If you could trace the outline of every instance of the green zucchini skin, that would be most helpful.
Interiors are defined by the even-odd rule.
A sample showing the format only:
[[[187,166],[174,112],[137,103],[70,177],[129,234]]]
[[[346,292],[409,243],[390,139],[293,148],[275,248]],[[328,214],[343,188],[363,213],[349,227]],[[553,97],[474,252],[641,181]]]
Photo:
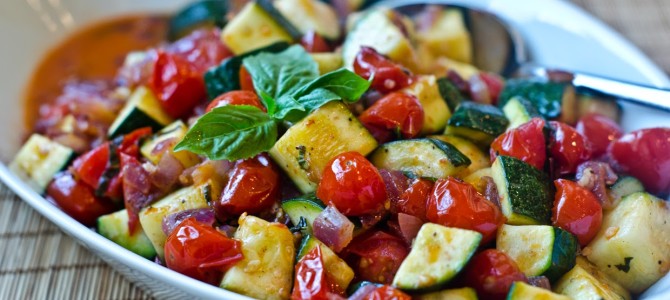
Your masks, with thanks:
[[[277,22],[294,40],[301,40],[302,34],[299,29],[295,26],[287,19],[282,15],[280,11],[276,9],[270,0],[255,0],[255,2]]]
[[[205,26],[213,26],[221,28],[225,26],[227,22],[226,17],[228,10],[228,2],[224,0],[203,0],[192,3],[181,10],[170,19],[168,35],[169,40],[174,41],[186,35],[192,30],[198,27]]]
[[[133,252],[145,258],[150,259],[156,256],[156,251],[152,243],[147,236],[142,228],[137,229],[134,233],[130,234],[128,227],[128,213],[125,209],[120,211],[99,217],[97,223],[98,233],[108,239]]]
[[[437,79],[437,83],[440,94],[447,104],[450,110],[451,111],[455,111],[458,106],[463,100],[464,98],[456,86],[446,77],[441,78]]]
[[[299,223],[301,217],[306,219],[308,226],[308,233],[311,233],[313,222],[326,207],[327,206],[312,193],[296,198],[285,201],[281,203],[282,208],[289,217],[292,223],[295,225]]]
[[[619,178],[609,189],[608,194],[612,200],[613,206],[616,206],[624,197],[637,192],[645,192],[644,187],[641,182],[637,179],[631,176],[624,176]]]
[[[477,103],[470,101],[464,101],[458,106],[448,122],[446,134],[454,134],[471,140],[483,147],[488,147],[492,141],[506,130],[509,122],[501,110],[495,106]]]
[[[542,288],[533,286],[524,282],[519,281],[513,283],[509,291],[506,299],[509,300],[539,299],[546,300],[570,300],[571,298],[567,296],[559,294],[553,293],[552,291]]]
[[[515,96],[510,99],[503,107],[503,112],[510,122],[508,130],[515,128],[529,121],[535,117],[542,117],[537,110],[530,101],[524,98],[519,96]]]
[[[560,116],[562,111],[562,100],[566,84],[535,79],[512,79],[507,81],[504,88],[499,97],[499,106],[504,107],[510,99],[516,96],[520,96],[530,101],[541,115],[548,119],[556,118]]]
[[[268,46],[225,59],[221,64],[208,70],[204,76],[208,97],[211,100],[224,93],[235,90],[241,90],[239,76],[239,72],[244,58],[258,54],[263,52],[276,53],[280,52],[288,48],[289,44],[285,42],[278,42]]]
[[[13,160],[9,165],[9,170],[24,181],[35,191],[42,194],[57,173],[68,166],[75,156],[75,152],[70,148],[62,145],[44,136],[35,133],[31,135],[18,152]]]
[[[551,282],[555,282],[563,275],[573,268],[575,265],[578,247],[578,242],[575,236],[568,232],[560,228],[554,227],[554,239],[551,262],[551,266],[542,275],[546,276]]]

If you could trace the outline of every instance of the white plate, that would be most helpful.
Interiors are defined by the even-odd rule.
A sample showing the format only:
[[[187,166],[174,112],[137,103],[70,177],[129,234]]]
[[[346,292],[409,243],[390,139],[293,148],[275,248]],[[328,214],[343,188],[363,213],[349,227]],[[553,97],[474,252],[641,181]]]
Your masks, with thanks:
[[[670,82],[663,72],[635,47],[601,22],[569,3],[557,0],[453,0],[454,4],[467,4],[497,13],[520,31],[529,44],[535,61],[545,65],[581,71],[669,88]],[[39,57],[52,45],[69,33],[88,22],[108,16],[141,11],[173,11],[188,0],[123,0],[107,1],[75,0],[1,0],[0,6],[0,103],[3,108],[0,112],[0,159],[6,163],[11,159],[20,145],[22,121],[21,92]],[[0,164],[0,178],[22,198],[39,212],[92,251],[96,253],[135,283],[148,289],[159,298],[184,298],[188,297],[242,299],[246,298],[186,277],[162,267],[129,252],[78,223],[54,207],[8,172],[4,164]],[[637,107],[625,106],[623,125],[626,130],[655,126],[670,126],[670,115]],[[666,276],[645,294],[646,299],[657,299],[670,298],[670,276]]]

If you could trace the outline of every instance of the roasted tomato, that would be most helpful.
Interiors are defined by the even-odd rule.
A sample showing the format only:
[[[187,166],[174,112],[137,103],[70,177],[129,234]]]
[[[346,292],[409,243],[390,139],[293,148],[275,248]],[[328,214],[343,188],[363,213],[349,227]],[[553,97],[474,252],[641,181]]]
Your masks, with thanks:
[[[401,89],[410,85],[412,81],[410,75],[406,72],[402,66],[391,61],[372,48],[363,46],[357,55],[354,62],[354,72],[365,79],[373,78],[371,87],[384,94]]]
[[[240,89],[244,91],[255,92],[255,89],[251,75],[246,69],[243,65],[240,68],[239,73]]]
[[[322,177],[316,192],[317,197],[327,204],[335,206],[339,211],[348,216],[359,216],[374,213],[382,209],[387,197],[385,185],[377,169],[363,156],[359,153],[355,152],[345,152],[334,157],[327,165],[323,172]]]
[[[228,105],[247,105],[254,106],[260,109],[265,112],[266,110],[254,92],[242,90],[243,91],[233,91],[225,93],[219,96],[210,102],[206,109],[206,112],[209,112],[215,108]]]
[[[556,172],[560,175],[571,174],[575,173],[578,165],[590,159],[591,155],[590,145],[584,137],[572,127],[564,123],[555,121],[549,121],[552,131],[550,142],[550,152],[551,156],[554,160]]]
[[[545,121],[540,118],[533,118],[532,120],[516,128],[506,132],[496,138],[491,145],[490,154],[492,162],[499,155],[511,156],[519,159],[543,171],[546,158],[546,142],[544,134]]]
[[[463,272],[466,285],[475,289],[479,297],[483,299],[505,299],[511,286],[515,281],[528,282],[526,276],[520,270],[512,258],[500,251],[493,249],[489,249],[476,254],[470,261]]]
[[[220,34],[220,29],[204,29],[196,30],[175,42],[167,47],[166,51],[182,58],[190,63],[201,76],[210,68],[217,65],[227,58],[234,55],[221,41]]]
[[[279,192],[279,174],[276,168],[270,159],[265,155],[259,155],[254,158],[238,161],[230,173],[230,178],[223,191],[219,200],[213,205],[217,216],[222,221],[245,212],[249,214],[255,214],[269,208],[278,200]]]
[[[187,116],[200,101],[205,98],[206,94],[205,86],[203,76],[196,67],[182,57],[164,52],[159,52],[155,61],[152,75],[150,79],[150,86],[160,103],[164,111],[173,118],[179,118]]]
[[[165,262],[168,268],[193,278],[215,285],[219,284],[225,271],[233,264],[243,258],[241,242],[227,237],[212,227],[208,225],[197,222],[195,218],[188,218],[181,223],[172,232],[168,237],[164,246],[165,256]]]
[[[586,245],[593,239],[600,229],[602,222],[602,207],[595,195],[575,182],[564,179],[559,179],[554,182],[557,190],[552,213],[552,222],[554,226],[561,228],[575,235],[582,247]]]
[[[482,195],[471,185],[454,178],[449,178],[445,179],[439,179],[435,184],[428,198],[427,207],[427,217],[429,221],[445,226],[473,230],[480,232],[483,236],[481,244],[486,244],[494,238],[497,230],[505,221],[504,217],[497,206],[488,200]]]
[[[380,231],[374,231],[358,237],[344,250],[345,255],[349,255],[348,258],[359,279],[379,283],[390,284],[402,262],[409,253],[409,249],[402,239],[393,235]]]
[[[400,194],[399,199],[395,204],[396,212],[408,214],[414,216],[423,220],[427,220],[426,211],[427,201],[433,187],[433,183],[431,181],[424,179],[414,179],[406,190]]]
[[[300,44],[304,47],[306,51],[311,53],[330,52],[331,49],[327,42],[317,33],[313,30],[310,30],[306,33],[305,33],[301,39]]]
[[[94,226],[97,218],[103,215],[111,213],[118,209],[117,206],[108,201],[99,198],[94,195],[94,190],[88,185],[81,180],[77,180],[68,172],[58,174],[54,180],[49,185],[46,192],[49,197],[66,213],[81,223],[87,226]]]
[[[388,285],[383,285],[374,289],[369,293],[362,298],[364,300],[410,300],[413,298],[399,290],[392,287]]]
[[[591,113],[584,116],[580,119],[576,126],[576,130],[585,137],[591,147],[592,153],[594,157],[598,157],[606,153],[607,149],[611,143],[621,137],[623,134],[621,129],[617,123],[609,118],[595,113]]]
[[[295,267],[295,274],[294,285],[291,299],[295,300],[306,299],[311,299],[315,300],[320,299],[327,300],[329,295],[329,285],[323,260],[321,248],[317,246],[299,260]]]
[[[504,87],[505,83],[504,79],[498,75],[494,73],[486,72],[480,72],[478,75],[480,79],[484,82],[487,87],[493,105],[496,105],[498,98]]]
[[[667,196],[670,192],[670,128],[650,128],[636,131],[626,134],[612,144],[608,151],[614,166],[618,171],[629,174],[641,180],[647,190],[662,197]]]
[[[421,104],[415,96],[399,92],[395,92],[385,96],[376,102],[359,116],[359,119],[366,128],[376,127],[394,132],[400,132],[405,139],[410,139],[416,137],[421,131],[424,121],[424,112]]]

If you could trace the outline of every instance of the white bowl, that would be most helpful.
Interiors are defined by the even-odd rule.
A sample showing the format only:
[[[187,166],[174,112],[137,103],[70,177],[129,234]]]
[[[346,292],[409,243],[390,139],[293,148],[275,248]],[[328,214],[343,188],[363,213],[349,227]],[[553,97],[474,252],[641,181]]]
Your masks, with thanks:
[[[113,1],[71,0],[1,0],[0,5],[0,42],[0,102],[4,108],[0,110],[0,137],[4,142],[0,144],[0,160],[5,163],[11,160],[20,145],[23,131],[23,120],[22,90],[37,62],[48,48],[73,31],[85,24],[105,17],[133,12],[172,12],[189,1],[185,0],[117,0]],[[665,87],[670,86],[670,82],[664,73],[636,48],[601,22],[569,3],[557,0],[453,0],[453,4],[467,4],[497,13],[519,30],[529,44],[535,61],[544,65],[605,75],[615,78]],[[195,280],[159,266],[128,251],[90,230],[51,205],[8,171],[4,164],[0,164],[0,178],[32,207],[86,247],[98,255],[136,284],[150,291],[159,298],[184,298],[189,297],[208,298],[249,299]],[[649,109],[625,105],[622,126],[628,131],[640,128],[656,126],[670,126],[670,115]],[[670,276],[666,276],[642,296],[647,299],[670,299]]]

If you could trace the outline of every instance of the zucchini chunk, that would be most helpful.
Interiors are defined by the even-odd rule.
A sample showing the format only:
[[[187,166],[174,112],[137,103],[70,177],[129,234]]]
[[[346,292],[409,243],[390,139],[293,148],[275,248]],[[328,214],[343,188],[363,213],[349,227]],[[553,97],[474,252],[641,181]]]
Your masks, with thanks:
[[[424,121],[422,131],[423,135],[435,133],[442,131],[445,127],[451,115],[451,112],[440,92],[437,82],[436,77],[432,75],[425,76],[419,76],[413,84],[401,91],[415,96],[420,102],[424,112]]]
[[[455,277],[468,262],[478,247],[482,237],[480,233],[475,231],[446,227],[431,223],[426,223],[421,228],[413,244],[410,252],[400,266],[393,280],[392,285],[403,290],[411,291],[432,290],[438,289]]]
[[[436,81],[441,96],[447,104],[450,111],[454,111],[463,100],[464,98],[458,89],[449,79],[445,77],[441,77]]]
[[[601,300],[630,300],[631,296],[628,291],[607,276],[590,263],[583,256],[578,256],[576,260],[576,264],[574,268],[567,273],[554,285],[553,290],[558,293],[568,296],[573,299]]]
[[[299,261],[304,256],[308,254],[315,247],[320,246],[324,265],[326,272],[331,275],[329,276],[341,290],[346,290],[354,277],[354,272],[348,264],[335,253],[326,245],[311,235],[306,235],[302,240],[296,260]]]
[[[493,178],[500,196],[500,201],[503,213],[507,219],[507,224],[518,225],[550,224],[550,216],[553,203],[553,196],[550,182],[545,174],[532,166],[518,159],[507,156],[498,156],[491,167]]]
[[[210,181],[199,186],[191,186],[183,188],[172,193],[155,203],[141,210],[139,214],[139,220],[144,231],[156,250],[158,256],[162,259],[164,258],[164,247],[167,237],[162,229],[162,222],[164,217],[173,213],[189,209],[208,208],[208,202],[217,200],[221,190],[220,184]]]
[[[608,190],[608,194],[612,201],[612,207],[615,207],[624,197],[637,192],[643,192],[645,191],[644,187],[640,181],[635,178],[631,176],[624,176],[619,178]]]
[[[490,160],[489,155],[484,152],[477,146],[469,140],[453,135],[440,135],[436,136],[432,136],[429,138],[438,139],[454,146],[471,161],[471,164],[464,170],[457,174],[457,177],[463,178],[481,169],[490,167]]]
[[[552,291],[542,288],[533,286],[524,282],[518,281],[512,284],[509,291],[506,299],[509,300],[541,299],[544,300],[570,300],[571,298],[567,296],[554,293]]]
[[[670,221],[670,205],[665,201],[647,193],[634,193],[623,198],[619,204],[611,211],[604,214],[602,228],[588,246],[587,258],[601,270],[625,288],[634,293],[642,292],[662,277],[667,274],[670,269]]]
[[[505,116],[506,116],[510,123],[507,130],[510,130],[515,128],[530,121],[533,117],[541,117],[536,108],[527,100],[519,96],[515,96],[508,101],[502,108]]]
[[[282,41],[291,43],[294,39],[283,25],[278,23],[276,17],[282,15],[275,11],[277,15],[272,15],[265,9],[269,7],[260,6],[261,1],[254,1],[246,4],[242,10],[231,20],[224,29],[221,35],[222,41],[230,48],[233,53],[238,54],[244,53],[256,49],[268,46]],[[267,5],[272,6],[268,1]]]
[[[591,113],[597,113],[607,117],[615,121],[619,121],[622,113],[621,108],[617,102],[610,99],[604,99],[597,96],[585,95],[581,94],[577,96],[578,102],[577,106],[578,116],[580,118],[585,115]]]
[[[16,176],[20,178],[39,194],[43,193],[48,185],[57,173],[66,167],[74,155],[74,151],[69,148],[51,140],[44,136],[37,134],[32,134],[16,155],[13,161],[10,163],[9,168]]]
[[[294,225],[298,224],[300,222],[300,218],[303,217],[307,223],[308,227],[307,232],[312,233],[312,226],[314,221],[318,216],[327,206],[313,194],[309,194],[282,202],[281,207]]]
[[[189,34],[194,29],[205,26],[212,27],[217,27],[221,28],[225,26],[227,22],[226,15],[228,12],[228,2],[223,0],[203,0],[192,3],[181,10],[170,19],[168,35],[169,40],[174,41]]]
[[[373,48],[380,53],[388,57],[395,62],[399,63],[408,68],[414,68],[417,64],[417,57],[414,49],[409,39],[393,22],[392,17],[393,11],[385,8],[376,8],[362,15],[347,35],[342,47],[342,54],[345,68],[353,69],[353,65],[356,55],[360,52],[361,46],[367,46]]]
[[[410,172],[420,177],[444,178],[458,174],[467,168],[471,163],[470,159],[462,153],[453,145],[437,139],[424,138],[426,139],[401,140],[387,143],[378,148],[371,156],[370,160],[377,168],[401,171],[406,172]]]
[[[463,288],[453,289],[449,289],[431,293],[420,295],[416,297],[419,300],[442,300],[446,299],[451,300],[477,300],[478,298],[476,293],[474,289],[469,287],[465,287]]]
[[[321,75],[340,69],[343,65],[342,57],[339,53],[333,52],[325,52],[321,53],[311,53],[310,55],[314,61],[318,64],[319,74]]]
[[[129,133],[136,129],[144,127],[151,127],[153,131],[158,131],[165,126],[173,122],[173,119],[165,113],[159,101],[151,90],[146,87],[142,86],[135,89],[115,120],[109,128],[108,135],[110,138]]]
[[[303,34],[312,30],[325,38],[331,40],[338,40],[340,37],[340,28],[337,14],[331,6],[323,2],[314,0],[276,0],[274,3],[275,8],[293,24]]]
[[[259,299],[289,299],[291,294],[295,253],[295,249],[292,234],[284,224],[276,223],[271,223],[256,217],[243,214],[239,220],[239,226],[233,238],[242,241],[242,251],[244,258],[231,267],[224,275],[220,287],[240,294]]]
[[[466,27],[462,13],[456,9],[446,9],[439,12],[432,25],[424,30],[417,32],[417,37],[418,41],[426,46],[435,57],[445,56],[456,61],[472,64],[472,43],[469,31]]]
[[[334,101],[324,105],[291,127],[287,131],[275,144],[269,153],[274,160],[287,174],[303,193],[314,192],[324,169],[333,157],[341,153],[349,151],[356,151],[363,155],[367,155],[377,147],[377,142],[341,101]]]
[[[241,89],[239,74],[244,58],[264,52],[275,53],[281,52],[288,48],[289,44],[284,41],[280,41],[267,46],[252,50],[226,59],[218,66],[210,68],[204,75],[204,79],[209,99],[211,100],[224,93]]]
[[[540,114],[547,119],[555,119],[559,117],[564,113],[575,115],[577,110],[576,104],[574,87],[568,84],[548,81],[539,79],[509,79],[506,83],[504,88],[499,97],[499,104],[502,108],[511,99],[516,96],[522,97],[530,101]],[[577,120],[573,116],[568,118],[574,120],[560,120],[572,124]],[[565,101],[565,109],[562,108]]]
[[[141,227],[137,228],[133,234],[130,234],[128,226],[128,213],[126,209],[120,211],[99,217],[97,223],[98,233],[106,238],[135,253],[145,258],[150,259],[156,256],[156,251],[153,245]]]
[[[154,164],[158,164],[164,152],[157,153],[153,153],[153,151],[159,144],[167,142],[172,139],[173,143],[170,146],[169,152],[181,163],[184,168],[188,168],[197,164],[200,162],[200,158],[195,154],[189,151],[183,151],[173,152],[174,145],[182,139],[188,130],[188,128],[181,120],[177,120],[164,128],[155,134],[154,134],[152,138],[144,142],[140,148],[140,151],[142,155]]]
[[[450,134],[460,136],[471,140],[482,147],[487,148],[495,138],[505,131],[509,123],[501,110],[496,107],[491,105],[481,104],[470,101],[466,101],[461,103],[448,121],[448,125],[444,134]]]
[[[496,242],[496,248],[510,256],[517,264],[522,272],[528,276],[546,276],[549,280],[553,282],[557,280],[565,273],[574,267],[577,253],[578,245],[576,238],[568,232],[559,228],[545,225],[514,226],[510,225],[503,225],[498,231]]]

